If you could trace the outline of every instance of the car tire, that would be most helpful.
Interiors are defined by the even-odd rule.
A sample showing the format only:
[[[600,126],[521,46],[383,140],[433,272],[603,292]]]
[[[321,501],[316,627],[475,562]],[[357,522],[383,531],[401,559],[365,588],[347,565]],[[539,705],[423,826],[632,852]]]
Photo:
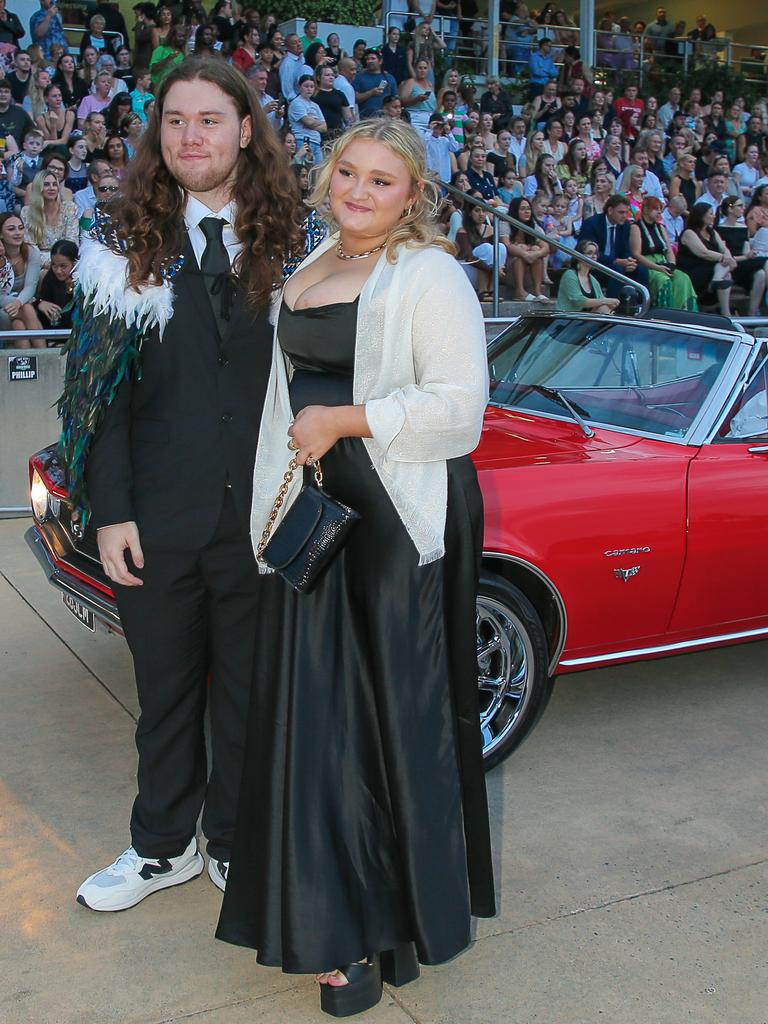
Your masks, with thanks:
[[[485,572],[481,575],[477,601],[477,631],[478,679],[484,766],[488,771],[505,759],[525,738],[539,719],[552,693],[554,678],[549,675],[547,637],[540,618],[532,603],[520,589],[495,573]]]

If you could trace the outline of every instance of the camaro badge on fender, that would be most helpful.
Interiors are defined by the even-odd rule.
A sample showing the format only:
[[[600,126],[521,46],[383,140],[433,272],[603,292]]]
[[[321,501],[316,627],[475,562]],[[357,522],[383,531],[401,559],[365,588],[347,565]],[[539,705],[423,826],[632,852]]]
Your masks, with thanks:
[[[630,579],[638,574],[640,570],[640,565],[625,569],[617,568],[613,570],[614,575],[625,582],[628,582]]]

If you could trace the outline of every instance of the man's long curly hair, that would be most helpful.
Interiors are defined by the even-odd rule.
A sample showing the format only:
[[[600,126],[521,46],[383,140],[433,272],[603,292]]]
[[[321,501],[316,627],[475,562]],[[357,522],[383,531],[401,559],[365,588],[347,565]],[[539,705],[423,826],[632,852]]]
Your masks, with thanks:
[[[165,78],[156,97],[155,111],[124,179],[124,194],[108,210],[119,237],[126,245],[129,284],[138,289],[161,276],[164,268],[173,263],[185,247],[186,231],[183,218],[185,194],[166,166],[161,153],[160,133],[164,103],[173,84],[198,80],[216,85],[234,101],[240,118],[251,116],[252,130],[250,143],[239,151],[232,190],[236,208],[234,230],[243,247],[233,269],[247,293],[249,304],[258,308],[267,304],[273,288],[281,283],[283,263],[290,255],[302,251],[303,241],[297,214],[299,198],[294,175],[290,171],[287,155],[242,73],[217,58],[193,57],[184,61]]]

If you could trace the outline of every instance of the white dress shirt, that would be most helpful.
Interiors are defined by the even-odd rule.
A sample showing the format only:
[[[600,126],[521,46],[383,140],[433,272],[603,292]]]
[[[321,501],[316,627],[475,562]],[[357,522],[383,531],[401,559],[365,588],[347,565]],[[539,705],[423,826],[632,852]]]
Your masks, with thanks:
[[[657,120],[660,127],[666,132],[673,119],[674,115],[680,108],[674,105],[670,102],[667,102],[658,109]]]
[[[230,265],[242,249],[242,245],[235,234],[233,227],[236,213],[235,204],[231,201],[218,211],[213,211],[193,196],[188,195],[184,215],[184,220],[192,247],[199,266],[207,243],[203,232],[199,225],[202,220],[207,217],[214,217],[226,221],[222,235],[224,244],[230,259]]]
[[[696,201],[694,205],[706,204],[716,211],[717,211],[722,200],[715,198],[707,189]]]
[[[268,112],[265,108],[274,102],[274,98],[265,92],[262,94],[257,94],[260,104],[263,109],[268,122],[276,131],[280,130],[282,121],[275,110]]]
[[[643,195],[655,197],[664,203],[665,199],[660,180],[654,172],[648,170],[645,173],[641,190]]]
[[[352,85],[343,75],[339,74],[335,79],[333,87],[339,91],[345,96],[352,111],[354,120],[358,120],[358,109],[355,91]]]
[[[86,210],[91,209],[95,206],[96,200],[95,192],[93,187],[90,183],[85,189],[82,189],[75,193],[74,198],[79,219],[85,215]]]
[[[515,165],[519,174],[523,168],[521,166],[521,161],[524,164],[523,158],[527,144],[527,139],[525,135],[519,139],[513,135],[509,147],[509,151],[513,156],[515,160]]]
[[[672,242],[676,244],[685,228],[685,223],[684,219],[681,215],[673,216],[668,207],[663,211],[661,220],[669,235]]]
[[[435,173],[440,181],[450,182],[451,172],[450,154],[460,151],[461,147],[453,135],[434,137],[431,133],[424,137],[424,142],[427,153],[427,165],[429,170]]]
[[[280,85],[282,94],[288,102],[294,99],[298,93],[298,80],[302,75],[304,68],[304,58],[303,54],[299,55],[287,52],[280,63],[279,72]]]

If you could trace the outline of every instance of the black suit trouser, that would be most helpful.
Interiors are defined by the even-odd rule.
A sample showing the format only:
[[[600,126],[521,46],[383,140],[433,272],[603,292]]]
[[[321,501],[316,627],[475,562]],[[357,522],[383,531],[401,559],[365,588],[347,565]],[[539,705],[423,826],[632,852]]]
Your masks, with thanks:
[[[132,844],[140,855],[152,859],[180,855],[196,832],[200,809],[204,806],[202,824],[212,858],[227,860],[233,837],[254,658],[255,624],[260,594],[270,583],[259,577],[249,536],[240,525],[228,488],[215,534],[203,549],[186,551],[144,549],[145,569],[132,571],[143,579],[143,587],[115,587],[119,611],[134,663],[140,710],[136,734],[138,757],[138,791],[131,817]],[[208,700],[210,705],[212,764],[208,773],[203,719]]]
[[[647,287],[649,282],[648,271],[645,267],[638,265],[634,271],[628,272],[622,267],[616,265],[614,260],[609,257],[600,260],[607,266],[622,273],[627,277]],[[607,296],[613,298],[619,298],[621,294],[622,288],[626,287],[622,282],[610,277],[601,277],[598,273],[598,278]]]

